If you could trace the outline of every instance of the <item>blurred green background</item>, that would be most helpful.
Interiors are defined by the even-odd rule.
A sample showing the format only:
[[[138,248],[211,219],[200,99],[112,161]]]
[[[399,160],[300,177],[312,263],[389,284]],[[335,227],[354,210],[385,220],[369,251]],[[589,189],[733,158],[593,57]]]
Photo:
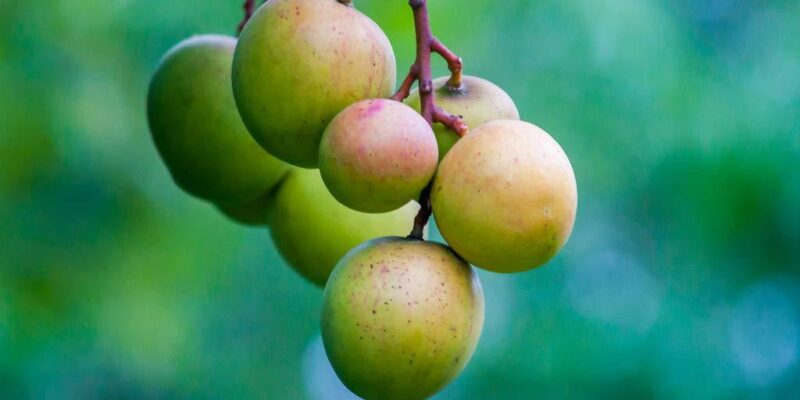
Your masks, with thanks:
[[[510,277],[481,272],[487,303],[486,327],[476,354],[462,376],[439,395],[438,399],[623,398],[791,398],[800,394],[800,22],[800,2],[740,0],[648,0],[504,1],[430,0],[433,30],[466,60],[466,72],[488,78],[509,91],[524,117],[548,130],[570,155],[580,186],[580,209],[572,239],[558,258],[542,269]],[[189,398],[350,399],[330,370],[319,342],[318,316],[321,293],[284,265],[263,229],[245,229],[228,222],[211,207],[183,194],[172,184],[152,145],[145,120],[145,96],[149,76],[164,51],[193,33],[233,33],[241,15],[240,1],[71,0],[30,2],[2,0],[0,10],[0,399]],[[394,45],[401,72],[413,60],[413,26],[406,0],[357,0],[357,6],[384,28]],[[436,61],[437,76],[446,73],[444,62]]]

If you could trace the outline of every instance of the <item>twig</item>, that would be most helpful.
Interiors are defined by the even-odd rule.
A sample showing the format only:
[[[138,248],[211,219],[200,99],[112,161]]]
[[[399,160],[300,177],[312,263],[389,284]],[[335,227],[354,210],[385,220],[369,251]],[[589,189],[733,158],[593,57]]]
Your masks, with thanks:
[[[432,186],[430,183],[422,192],[418,201],[421,207],[414,220],[413,228],[409,238],[421,240],[423,239],[424,229],[427,224],[432,213],[432,210],[430,200],[430,193]]]
[[[463,137],[468,131],[468,127],[462,116],[459,116],[451,114],[439,107],[435,107],[433,118],[435,122],[441,123],[456,133],[459,137]]]
[[[419,64],[415,62],[411,67],[408,74],[398,90],[391,98],[396,101],[401,102],[407,98],[410,94],[411,89],[414,82],[416,82],[419,77]]]
[[[420,112],[423,118],[433,127],[435,122],[442,123],[462,136],[466,133],[467,127],[462,118],[448,113],[435,105],[433,90],[431,60],[431,53],[435,52],[439,54],[448,62],[448,66],[452,73],[448,86],[458,89],[461,85],[461,72],[463,68],[463,61],[433,36],[430,23],[427,6],[427,0],[408,0],[413,12],[415,25],[416,43],[416,59],[400,88],[392,99],[400,101],[408,97],[412,85],[415,80],[419,82]],[[422,191],[418,201],[421,208],[415,219],[410,238],[423,239],[423,231],[429,220],[432,212],[430,198],[432,182]]]
[[[242,31],[249,20],[252,16],[255,10],[256,6],[256,0],[245,0],[243,6],[244,16],[237,29],[237,35],[241,34]]]
[[[456,89],[461,89],[463,64],[463,60],[442,43],[438,38],[433,38],[431,45],[431,50],[441,55],[446,60],[449,69],[451,73],[451,77],[446,84],[449,88]]]

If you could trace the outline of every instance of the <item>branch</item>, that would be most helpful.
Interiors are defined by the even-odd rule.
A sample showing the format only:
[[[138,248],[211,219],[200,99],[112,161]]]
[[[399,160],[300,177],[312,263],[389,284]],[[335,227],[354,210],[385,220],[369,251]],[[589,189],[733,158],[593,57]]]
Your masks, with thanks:
[[[237,29],[237,36],[241,33],[247,23],[252,16],[256,8],[256,4],[255,0],[245,0],[243,6],[244,16]]]
[[[419,65],[416,61],[411,67],[408,74],[398,90],[391,98],[396,101],[401,102],[406,99],[409,95],[414,82],[419,78]]]
[[[418,78],[421,107],[421,113],[423,117],[429,124],[433,125],[433,111],[435,107],[432,91],[431,45],[433,38],[428,13],[427,4],[427,0],[410,0],[409,3],[413,11],[417,46],[416,51],[417,55],[416,62],[418,64],[419,72]]]
[[[449,88],[456,89],[461,88],[462,79],[463,61],[460,57],[453,52],[437,38],[433,38],[431,45],[431,50],[442,56],[445,60],[451,73],[451,78],[446,84]]]
[[[427,224],[432,213],[430,198],[430,193],[432,188],[432,184],[428,184],[422,192],[419,199],[419,203],[421,207],[417,215],[414,220],[414,224],[412,232],[408,237],[413,239],[424,240],[424,229]]]
[[[434,122],[438,122],[441,123],[451,130],[455,132],[459,137],[464,137],[468,131],[468,127],[462,116],[459,116],[451,114],[439,107],[436,107],[433,116]]]
[[[468,128],[460,116],[453,116],[436,106],[433,91],[431,60],[432,51],[442,55],[448,63],[448,66],[452,73],[448,86],[458,89],[461,85],[461,72],[463,65],[461,59],[434,37],[431,29],[427,6],[427,0],[409,0],[409,4],[413,11],[415,25],[416,43],[416,60],[409,73],[398,91],[392,98],[399,101],[406,98],[415,80],[419,81],[420,111],[422,116],[432,127],[436,121],[442,123],[463,137]],[[422,192],[418,201],[421,208],[415,219],[410,238],[423,239],[423,231],[429,220],[432,212],[430,197],[432,180]]]

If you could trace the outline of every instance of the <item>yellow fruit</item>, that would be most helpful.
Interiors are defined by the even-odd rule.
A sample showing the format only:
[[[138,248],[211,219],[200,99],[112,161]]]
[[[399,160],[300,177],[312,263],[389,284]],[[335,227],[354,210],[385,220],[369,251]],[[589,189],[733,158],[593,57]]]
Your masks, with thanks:
[[[520,121],[495,121],[478,127],[454,146],[441,163],[432,187],[432,206],[437,225],[448,244],[471,264],[491,271],[508,273],[525,271],[542,265],[555,255],[568,239],[573,227],[577,206],[577,187],[572,167],[565,153],[556,141],[544,131],[532,124]]]
[[[341,4],[335,0],[270,0],[258,9],[241,34],[233,62],[233,86],[237,105],[244,121],[255,139],[273,155],[291,164],[316,169],[320,138],[329,122],[344,108],[363,99],[388,97],[394,88],[396,77],[395,59],[390,43],[381,29],[370,19],[353,8]]]
[[[478,277],[470,266],[444,245],[411,239],[383,238],[368,242],[351,251],[337,266],[325,290],[322,314],[322,337],[326,352],[337,375],[350,390],[366,400],[424,399],[436,393],[459,374],[471,357],[481,334],[484,318],[484,300]]]
[[[324,134],[320,147],[320,171],[329,191],[343,204],[353,209],[364,212],[388,212],[399,208],[411,201],[418,199],[420,193],[428,184],[436,171],[438,153],[436,141],[430,125],[413,109],[399,102],[386,99],[363,100],[345,109],[330,124]]]
[[[474,129],[485,123],[497,120],[519,120],[519,114],[515,104],[508,94],[496,85],[484,79],[472,76],[463,76],[461,88],[457,89],[452,89],[446,86],[449,77],[436,78],[433,82],[435,100],[437,105],[449,113],[462,116],[470,129]],[[434,130],[439,148],[439,155],[440,161],[460,138],[457,134],[440,123],[435,123]],[[420,100],[418,90],[414,90],[405,103],[420,111]]]

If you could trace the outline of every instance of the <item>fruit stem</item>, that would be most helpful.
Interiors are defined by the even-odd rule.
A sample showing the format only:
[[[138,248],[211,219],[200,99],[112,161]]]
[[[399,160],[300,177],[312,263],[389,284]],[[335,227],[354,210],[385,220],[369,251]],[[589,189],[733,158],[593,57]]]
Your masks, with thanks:
[[[463,61],[432,34],[427,7],[427,0],[410,0],[409,2],[414,14],[417,49],[417,57],[397,92],[390,98],[397,101],[403,101],[408,97],[414,82],[418,81],[422,116],[432,125],[436,122],[441,123],[459,135],[464,136],[468,129],[461,116],[453,115],[440,108],[436,107],[433,93],[431,59],[432,52],[439,54],[445,59],[452,74],[446,85],[450,90],[457,90],[461,89]]]
[[[453,52],[437,38],[433,37],[431,45],[431,49],[443,57],[447,63],[451,73],[451,77],[446,84],[448,88],[456,90],[461,89],[462,80],[463,60]]]
[[[253,14],[255,10],[256,6],[256,0],[245,0],[243,6],[244,16],[237,29],[237,36],[240,35],[245,26]]]
[[[441,123],[453,131],[460,137],[464,137],[468,131],[468,127],[462,116],[457,116],[449,113],[445,111],[440,107],[435,107],[434,111],[433,118],[435,122]]]
[[[411,89],[414,82],[416,82],[419,77],[419,65],[416,61],[411,67],[409,72],[404,81],[401,85],[399,89],[391,98],[396,101],[401,102],[407,98],[410,94]]]
[[[432,213],[432,209],[430,201],[430,192],[432,188],[432,184],[428,184],[422,192],[418,201],[421,207],[420,210],[414,220],[414,223],[412,231],[408,238],[420,240],[424,240],[424,229],[428,222]]]
[[[344,5],[349,7],[353,7],[353,0],[336,0],[340,3]]]
[[[409,0],[409,4],[412,9],[414,17],[416,40],[416,59],[398,92],[391,98],[397,101],[401,101],[408,97],[414,81],[418,81],[420,101],[420,111],[423,118],[433,127],[435,122],[440,122],[461,136],[467,132],[468,128],[462,117],[452,115],[436,106],[433,91],[431,60],[432,51],[440,54],[447,62],[452,75],[447,85],[454,88],[460,88],[463,63],[459,57],[433,36],[427,6],[427,0]],[[421,208],[415,219],[413,229],[409,238],[423,239],[423,231],[429,220],[432,212],[430,198],[432,181],[422,192],[418,201]]]

